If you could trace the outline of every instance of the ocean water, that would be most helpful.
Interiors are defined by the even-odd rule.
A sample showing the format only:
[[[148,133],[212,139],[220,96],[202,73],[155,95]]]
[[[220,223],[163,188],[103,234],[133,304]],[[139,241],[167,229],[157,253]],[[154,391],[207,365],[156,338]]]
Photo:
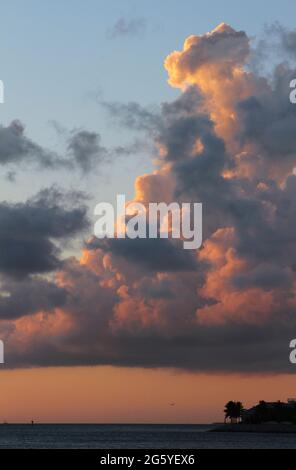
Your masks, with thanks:
[[[207,425],[137,425],[69,424],[42,424],[28,425],[2,424],[0,428],[0,448],[55,449],[61,448],[66,449],[165,449],[239,449],[272,449],[296,449],[296,434],[223,433],[216,433],[206,432],[212,427]]]

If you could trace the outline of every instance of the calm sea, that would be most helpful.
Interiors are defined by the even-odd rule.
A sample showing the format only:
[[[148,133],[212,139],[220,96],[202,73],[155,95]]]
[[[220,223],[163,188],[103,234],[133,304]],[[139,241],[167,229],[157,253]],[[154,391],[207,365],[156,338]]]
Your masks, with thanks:
[[[211,433],[207,431],[212,427],[207,425],[136,425],[58,424],[23,425],[3,424],[0,428],[0,448],[56,448],[129,449],[197,449],[240,448],[268,448],[287,449],[296,448],[296,435],[290,434]]]

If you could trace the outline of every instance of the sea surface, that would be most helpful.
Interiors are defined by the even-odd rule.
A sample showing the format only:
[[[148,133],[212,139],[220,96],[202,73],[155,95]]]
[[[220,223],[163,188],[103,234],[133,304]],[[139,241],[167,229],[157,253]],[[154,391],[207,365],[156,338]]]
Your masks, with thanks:
[[[206,425],[135,425],[127,424],[123,425],[107,424],[39,424],[30,425],[2,424],[0,428],[0,448],[55,449],[61,448],[66,449],[199,449],[239,449],[254,449],[258,448],[265,449],[296,449],[296,434],[227,433],[221,433],[207,432],[214,426]]]

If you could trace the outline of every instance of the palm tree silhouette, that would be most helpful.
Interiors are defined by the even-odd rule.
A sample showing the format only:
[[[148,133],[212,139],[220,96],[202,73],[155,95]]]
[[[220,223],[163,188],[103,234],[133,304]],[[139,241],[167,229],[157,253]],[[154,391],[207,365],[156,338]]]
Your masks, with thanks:
[[[238,401],[237,402],[233,401],[229,401],[225,406],[224,412],[225,414],[225,418],[224,422],[226,422],[227,418],[229,418],[233,424],[233,422],[237,423],[241,418],[244,411],[243,405],[242,402]]]

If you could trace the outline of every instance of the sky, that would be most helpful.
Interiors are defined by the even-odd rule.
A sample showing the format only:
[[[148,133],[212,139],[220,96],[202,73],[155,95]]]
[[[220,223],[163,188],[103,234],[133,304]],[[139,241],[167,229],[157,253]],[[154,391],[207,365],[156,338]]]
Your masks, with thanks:
[[[5,346],[5,364],[0,367],[0,421],[19,422],[149,422],[187,423],[222,421],[225,401],[240,400],[248,406],[261,399],[284,400],[293,395],[296,367],[289,363],[289,343],[295,332],[295,271],[296,109],[289,101],[289,82],[296,77],[296,5],[290,1],[250,2],[243,4],[233,1],[129,1],[71,0],[36,1],[1,1],[0,77],[5,87],[5,103],[0,105],[0,336]],[[201,250],[182,250],[180,244],[165,240],[94,240],[93,233],[95,203],[106,201],[114,202],[118,193],[140,203],[182,201],[203,202],[204,211],[204,242]]]

